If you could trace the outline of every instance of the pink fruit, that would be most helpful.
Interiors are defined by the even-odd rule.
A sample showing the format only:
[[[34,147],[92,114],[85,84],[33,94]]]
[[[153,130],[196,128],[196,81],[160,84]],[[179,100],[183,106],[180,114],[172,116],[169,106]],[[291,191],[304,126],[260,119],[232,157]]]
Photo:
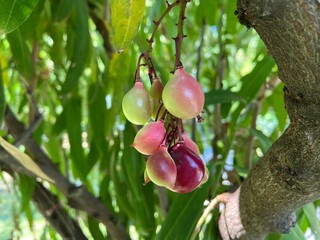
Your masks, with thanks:
[[[142,125],[146,123],[151,117],[153,112],[153,101],[146,89],[144,87],[141,81],[137,81],[131,89],[127,92],[123,98],[122,103],[122,109],[125,116],[129,121],[137,125]]]
[[[204,177],[205,173],[205,167],[203,162],[201,158],[192,151],[183,143],[179,142],[169,149],[169,153],[174,161],[176,165],[177,171],[177,176],[176,181],[172,190],[181,193],[185,193],[190,192],[200,185]]]
[[[186,146],[195,153],[195,154],[200,155],[200,151],[197,145],[193,140],[189,138],[185,132],[183,132],[182,135],[182,137],[184,141]]]
[[[202,89],[200,85],[196,79],[189,74],[182,68],[178,68],[175,72],[173,76],[165,86],[163,90],[162,96],[163,102],[166,108],[170,113],[176,117],[183,119],[188,119],[193,118],[200,114],[203,108],[204,104],[204,94]]]
[[[164,146],[160,146],[160,147],[156,152],[151,155],[147,161],[146,168],[147,175],[151,181],[160,186],[163,186],[167,188],[172,189],[175,183],[177,176],[177,169],[175,163],[169,154],[166,147]]]
[[[135,149],[141,153],[146,155],[150,155],[154,153],[159,147],[163,140],[165,133],[164,122],[162,121],[155,121],[157,122],[152,122],[148,123],[138,131],[135,137],[134,141],[132,145]]]

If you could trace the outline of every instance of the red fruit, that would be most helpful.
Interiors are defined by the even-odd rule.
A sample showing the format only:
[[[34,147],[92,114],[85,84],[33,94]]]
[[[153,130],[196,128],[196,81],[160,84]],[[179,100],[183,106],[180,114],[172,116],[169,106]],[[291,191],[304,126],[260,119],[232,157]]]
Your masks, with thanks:
[[[169,149],[169,152],[176,165],[177,171],[177,176],[175,184],[172,190],[181,193],[185,193],[193,191],[197,187],[201,184],[202,179],[204,178],[205,172],[205,167],[203,162],[201,158],[192,151],[182,142],[179,142]]]
[[[163,186],[167,188],[172,189],[175,183],[177,176],[177,169],[175,163],[169,154],[166,147],[164,146],[160,146],[160,147],[155,153],[151,155],[147,161],[146,168],[147,175],[151,181],[160,186]]]
[[[189,138],[185,132],[183,132],[182,135],[182,137],[185,143],[185,145],[197,155],[200,155],[200,151],[197,145],[193,140]]]
[[[188,119],[193,118],[200,114],[203,108],[204,104],[204,94],[202,89],[200,85],[196,79],[186,72],[183,68],[178,68],[175,72],[173,76],[165,86],[163,90],[162,96],[163,102],[167,110],[173,115],[179,118],[184,119]]]
[[[163,85],[160,79],[158,78],[156,78],[152,84],[150,88],[150,95],[154,98],[159,100],[163,99],[162,98]]]
[[[131,89],[127,92],[123,98],[122,103],[122,109],[125,116],[129,121],[137,125],[142,125],[146,123],[151,117],[153,112],[153,103],[152,99],[147,91],[144,87],[141,81],[137,81]]]
[[[163,140],[165,133],[164,122],[162,121],[159,121],[155,122],[151,122],[147,124],[137,132],[134,141],[132,145],[135,149],[141,153],[146,155],[150,155],[154,153],[159,147]]]

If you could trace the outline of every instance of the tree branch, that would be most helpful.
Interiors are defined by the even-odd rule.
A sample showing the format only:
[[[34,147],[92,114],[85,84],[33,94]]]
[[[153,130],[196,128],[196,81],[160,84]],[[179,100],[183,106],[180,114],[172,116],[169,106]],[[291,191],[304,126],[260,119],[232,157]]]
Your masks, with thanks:
[[[125,229],[117,219],[106,207],[102,202],[91,194],[84,186],[78,187],[71,183],[66,177],[61,174],[48,156],[44,152],[34,140],[32,137],[27,137],[23,143],[23,144],[30,154],[33,155],[33,159],[46,175],[53,179],[58,190],[60,190],[66,197],[70,206],[74,208],[85,212],[92,217],[106,226],[109,234],[114,239],[130,239],[128,234]],[[19,122],[9,108],[6,109],[5,121],[10,133],[17,138],[25,131],[23,124]],[[22,170],[20,167],[16,170]]]
[[[222,233],[223,239],[262,239],[270,232],[276,232],[287,233],[295,223],[295,217],[294,212],[299,208],[308,203],[320,198],[320,186],[319,182],[320,176],[320,113],[319,109],[320,97],[320,49],[319,45],[320,33],[320,2],[301,0],[294,1],[286,0],[238,0],[237,11],[240,22],[255,29],[262,39],[278,65],[280,78],[285,84],[284,94],[286,107],[291,121],[290,125],[283,135],[275,142],[266,154],[252,170],[242,185],[238,201],[227,201],[225,213],[220,216],[221,224],[220,229]],[[240,214],[240,222],[232,222],[232,212]],[[238,210],[232,207],[240,204]]]

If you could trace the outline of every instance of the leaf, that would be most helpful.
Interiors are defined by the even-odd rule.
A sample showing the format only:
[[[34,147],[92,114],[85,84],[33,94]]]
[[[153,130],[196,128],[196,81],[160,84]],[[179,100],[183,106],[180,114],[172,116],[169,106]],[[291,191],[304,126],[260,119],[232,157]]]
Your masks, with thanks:
[[[281,240],[300,240],[305,239],[305,237],[302,231],[299,226],[300,225],[297,225],[293,228],[292,228],[289,234],[283,234],[280,239]]]
[[[0,144],[5,150],[7,152],[11,155],[22,165],[28,170],[37,176],[43,179],[52,183],[54,183],[54,182],[50,177],[46,175],[40,167],[26,154],[22,152],[16,147],[5,140],[1,137],[0,138]]]
[[[316,239],[320,239],[320,225],[319,220],[316,214],[316,209],[313,203],[309,203],[311,204],[308,204],[303,207],[303,211],[307,218],[310,224],[312,230],[316,237]]]
[[[76,17],[72,23],[72,27],[75,28],[75,32],[72,57],[70,67],[69,67],[65,82],[62,87],[62,94],[68,94],[72,89],[78,85],[78,82],[84,70],[87,59],[87,55],[89,43],[89,34],[88,19],[89,17],[87,4],[85,0],[78,0],[75,7],[76,13]]]
[[[30,15],[37,4],[39,0],[0,0],[0,33],[7,33],[11,32],[20,26]]]
[[[203,211],[203,203],[207,196],[210,185],[208,180],[206,184],[202,185],[202,187],[190,193],[176,196],[175,200],[171,206],[165,221],[162,226],[160,231],[157,235],[156,240],[186,239],[189,239],[200,216]]]
[[[19,187],[21,195],[20,200],[20,210],[21,212],[25,211],[28,207],[34,192],[35,188],[35,180],[27,176],[21,175],[19,177]]]
[[[5,97],[3,81],[2,72],[1,64],[0,66],[0,124],[2,124],[3,119],[5,111]]]
[[[84,156],[84,152],[82,146],[82,134],[81,121],[82,117],[81,108],[81,97],[72,97],[66,106],[67,133],[69,138],[70,146],[70,152],[73,164],[76,172],[83,182],[84,181],[88,172],[87,171],[87,167],[86,160]]]
[[[114,46],[117,52],[121,52],[130,45],[137,32],[144,13],[145,5],[145,0],[111,0],[110,4],[111,12],[112,29]]]
[[[255,136],[256,136],[261,143],[263,152],[266,153],[268,149],[269,149],[273,142],[265,135],[264,135],[262,131],[253,129],[249,129],[250,133],[251,134]]]
[[[235,92],[233,92],[229,90],[212,90],[206,93],[205,94],[205,105],[217,104],[222,103],[228,103],[234,101],[238,101],[245,102],[245,100],[242,96]]]
[[[23,36],[21,33],[20,29],[17,29],[17,30],[7,35],[7,38],[10,44],[11,51],[16,65],[16,67],[19,72],[25,79],[30,81],[32,77],[33,73],[32,58],[31,52],[27,45],[26,41],[25,41]]]

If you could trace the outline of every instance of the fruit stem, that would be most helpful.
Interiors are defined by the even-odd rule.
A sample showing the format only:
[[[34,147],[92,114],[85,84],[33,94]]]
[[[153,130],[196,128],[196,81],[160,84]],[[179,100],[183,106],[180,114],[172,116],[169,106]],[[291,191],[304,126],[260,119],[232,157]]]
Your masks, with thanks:
[[[180,0],[180,8],[179,19],[177,25],[178,32],[176,37],[174,37],[175,42],[176,54],[176,58],[175,67],[174,72],[175,70],[175,69],[180,68],[182,67],[181,58],[181,44],[184,37],[186,37],[183,32],[183,27],[184,21],[186,18],[185,14],[187,2],[190,2],[187,0]]]
[[[183,128],[183,126],[182,119],[177,118],[178,135],[178,139],[179,141],[183,141],[184,140],[182,136]]]

